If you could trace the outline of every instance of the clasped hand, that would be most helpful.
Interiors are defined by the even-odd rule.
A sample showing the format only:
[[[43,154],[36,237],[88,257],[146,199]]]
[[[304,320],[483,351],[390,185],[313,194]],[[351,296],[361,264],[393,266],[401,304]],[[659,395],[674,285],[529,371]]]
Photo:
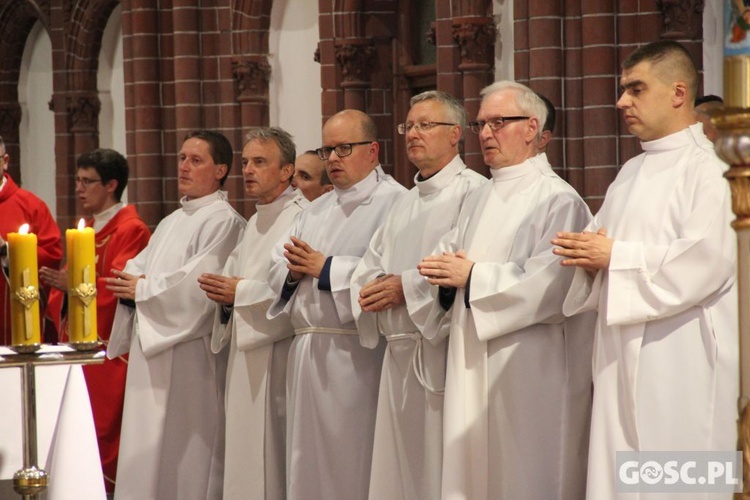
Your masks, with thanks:
[[[606,237],[607,233],[606,228],[601,228],[596,233],[592,232],[573,233],[569,232],[558,232],[557,237],[551,240],[552,244],[558,247],[553,249],[553,254],[565,257],[560,263],[564,266],[575,266],[583,268],[591,274],[595,274],[600,269],[605,269],[609,267],[614,239]]]
[[[319,278],[326,260],[326,258],[322,253],[311,248],[307,243],[300,239],[292,236],[291,243],[284,244],[284,256],[288,262],[287,268],[290,270],[291,278],[296,281],[300,280],[306,275]]]
[[[358,302],[363,312],[379,312],[385,310],[394,308],[405,303],[401,275],[386,274],[375,279],[367,283],[360,291]]]
[[[120,299],[135,300],[135,293],[137,281],[146,277],[143,275],[137,276],[122,271],[114,269],[111,271],[115,278],[105,278],[106,288],[112,292],[114,297]]]
[[[445,287],[465,288],[474,262],[467,259],[465,250],[460,250],[454,253],[450,252],[445,252],[441,255],[433,255],[425,257],[418,265],[417,268],[420,274],[426,277],[430,284]]]
[[[239,277],[230,277],[208,273],[204,273],[198,278],[199,286],[206,294],[209,299],[219,304],[230,306],[234,304],[235,300],[235,294],[237,286],[241,278]]]

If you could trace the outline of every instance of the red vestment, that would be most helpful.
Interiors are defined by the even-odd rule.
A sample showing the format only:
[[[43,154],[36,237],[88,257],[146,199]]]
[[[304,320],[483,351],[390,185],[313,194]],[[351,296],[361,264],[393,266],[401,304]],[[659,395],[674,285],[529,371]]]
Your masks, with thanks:
[[[136,256],[147,244],[151,234],[146,225],[139,217],[133,205],[127,205],[118,211],[112,219],[99,231],[95,233],[97,290],[97,331],[99,339],[106,344],[109,338],[118,300],[106,288],[105,278],[112,277],[111,270],[124,268],[127,261]],[[113,360],[106,359],[104,363],[99,365],[85,365],[83,369],[90,397],[95,424],[106,488],[109,493],[114,491],[127,366],[126,358],[120,357]],[[59,326],[60,341],[68,341],[67,318],[60,320],[65,294],[55,288],[51,293],[49,310],[52,318]],[[86,221],[89,227],[94,223],[92,219]]]
[[[0,235],[6,241],[8,232],[17,232],[22,224],[26,223],[30,224],[30,232],[37,235],[37,249],[38,266],[58,269],[62,259],[62,250],[61,233],[45,202],[29,191],[20,188],[7,174],[4,174],[5,184],[0,193]],[[0,345],[11,345],[10,310],[10,302],[9,285],[6,275],[2,272],[2,284],[0,284]],[[44,318],[44,302],[42,300],[40,312]],[[41,287],[41,292],[46,295],[48,289]]]

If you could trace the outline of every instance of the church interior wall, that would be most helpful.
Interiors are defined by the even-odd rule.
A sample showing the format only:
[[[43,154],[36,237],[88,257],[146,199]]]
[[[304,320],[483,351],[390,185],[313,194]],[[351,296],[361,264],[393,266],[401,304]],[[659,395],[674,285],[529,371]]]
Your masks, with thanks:
[[[132,176],[128,197],[152,227],[177,205],[175,154],[184,132],[201,126],[223,130],[237,146],[237,160],[227,187],[232,202],[245,216],[252,214],[254,202],[244,199],[238,164],[243,130],[252,125],[279,125],[295,135],[300,150],[318,146],[322,121],[340,109],[350,106],[372,114],[380,127],[383,166],[407,186],[414,175],[394,126],[405,118],[410,95],[431,86],[462,98],[472,118],[479,107],[478,90],[494,79],[512,77],[551,98],[558,108],[558,119],[549,155],[558,172],[596,209],[620,164],[639,150],[637,142],[624,130],[614,105],[618,97],[619,62],[637,45],[665,36],[685,42],[704,70],[704,92],[721,94],[721,11],[708,1],[686,21],[676,25],[674,11],[695,5],[695,1],[647,2],[484,0],[432,1],[436,15],[429,31],[416,33],[408,14],[424,2],[365,0],[338,4],[300,0],[221,2],[209,8],[198,2],[182,2],[177,10],[170,3],[50,0],[43,2],[0,0],[0,24],[7,40],[0,72],[0,134],[7,138],[15,163],[10,172],[49,203],[63,229],[80,213],[73,192],[76,156],[95,146],[115,147],[128,155]],[[432,40],[438,60],[419,66],[406,40]],[[464,148],[467,164],[483,172],[477,137],[468,136]],[[22,59],[12,52],[21,45],[31,54],[40,51],[39,29],[51,47],[44,56]]]

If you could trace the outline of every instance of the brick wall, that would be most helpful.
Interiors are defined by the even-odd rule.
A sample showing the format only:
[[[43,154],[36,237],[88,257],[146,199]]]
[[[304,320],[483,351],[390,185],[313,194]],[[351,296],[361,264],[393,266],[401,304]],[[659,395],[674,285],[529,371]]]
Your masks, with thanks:
[[[58,211],[60,227],[68,227],[79,211],[73,194],[76,156],[98,145],[96,70],[102,31],[114,6],[122,4],[127,154],[133,173],[128,196],[151,226],[177,206],[176,155],[185,132],[198,127],[223,130],[239,151],[243,130],[250,126],[268,124],[268,35],[272,0],[102,0],[85,2],[0,0],[0,22],[4,43],[0,49],[0,134],[6,138],[10,154],[18,158],[20,112],[17,89],[21,55],[28,32],[38,19],[47,27],[53,46],[54,93],[50,105],[54,112]],[[674,26],[674,18],[658,9],[679,8],[682,2],[591,0],[514,0],[515,78],[549,97],[559,109],[554,138],[548,152],[553,164],[596,210],[619,165],[639,151],[638,143],[628,135],[615,108],[620,61],[638,45],[664,36],[684,41],[699,62],[701,58],[701,35],[695,16],[684,26]],[[320,104],[324,120],[343,108],[361,109],[373,116],[380,130],[381,162],[401,182],[409,186],[415,170],[406,160],[402,139],[395,132],[395,125],[405,118],[414,77],[462,99],[472,119],[479,109],[479,90],[492,81],[495,43],[492,0],[437,0],[433,33],[438,61],[405,77],[411,65],[405,39],[413,36],[409,2],[388,0],[318,1],[320,36],[318,57],[322,88]],[[245,215],[251,215],[254,202],[243,199],[238,160],[227,187],[233,204]],[[476,136],[466,136],[465,160],[472,168],[485,173]],[[10,171],[17,179],[17,161]]]
[[[594,211],[600,206],[607,188],[616,175],[619,165],[641,151],[638,143],[627,131],[615,106],[619,93],[619,75],[621,61],[638,46],[664,37],[663,14],[657,10],[655,1],[637,0],[618,2],[611,0],[575,0],[564,2],[551,2],[515,0],[515,13],[516,79],[550,98],[558,110],[554,139],[548,149],[550,161],[560,174],[582,194]],[[672,32],[669,36],[685,44],[699,65],[702,59],[700,33],[694,33],[692,38],[685,38],[683,33]]]

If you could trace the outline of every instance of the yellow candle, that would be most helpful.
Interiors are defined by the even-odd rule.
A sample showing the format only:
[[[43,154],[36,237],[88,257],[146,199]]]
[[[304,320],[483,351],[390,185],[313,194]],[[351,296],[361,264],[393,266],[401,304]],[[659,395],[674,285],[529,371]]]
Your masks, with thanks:
[[[92,227],[86,227],[82,218],[77,229],[66,229],[66,236],[68,267],[68,280],[69,290],[68,311],[69,339],[71,343],[88,343],[97,342],[96,289],[95,246],[95,233]]]
[[[7,233],[7,239],[10,276],[11,312],[12,346],[34,346],[41,344],[40,325],[37,250],[37,238],[35,234],[29,233],[29,224],[24,224],[17,233]]]

